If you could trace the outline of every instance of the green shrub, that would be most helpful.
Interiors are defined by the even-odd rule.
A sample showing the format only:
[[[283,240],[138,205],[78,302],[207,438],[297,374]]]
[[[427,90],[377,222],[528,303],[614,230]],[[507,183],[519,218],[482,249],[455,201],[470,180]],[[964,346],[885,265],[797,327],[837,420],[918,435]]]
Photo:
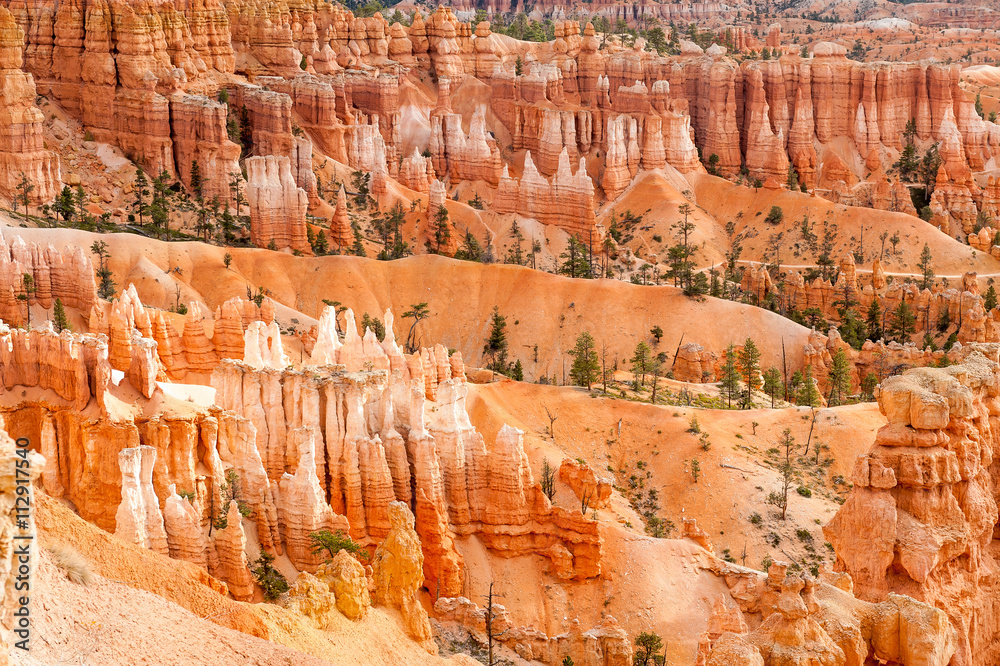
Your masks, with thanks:
[[[259,558],[252,565],[251,572],[262,589],[264,598],[269,601],[276,599],[282,594],[288,591],[289,587],[287,580],[279,571],[272,566],[275,557],[267,552],[262,551]]]
[[[798,486],[797,491],[799,495],[808,498],[812,496],[812,491],[808,487],[802,486]]]

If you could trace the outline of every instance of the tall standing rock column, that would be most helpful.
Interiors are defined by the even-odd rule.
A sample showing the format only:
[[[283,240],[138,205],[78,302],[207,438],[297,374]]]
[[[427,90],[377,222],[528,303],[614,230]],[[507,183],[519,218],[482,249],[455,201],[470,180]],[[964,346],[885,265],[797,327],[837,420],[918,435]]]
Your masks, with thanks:
[[[22,70],[24,33],[17,25],[12,14],[5,7],[0,7],[0,105],[0,194],[10,199],[17,194],[17,185],[23,174],[34,187],[30,194],[31,199],[36,202],[49,201],[56,195],[60,181],[59,161],[57,156],[43,148],[43,113],[33,104],[36,92],[33,77]]]
[[[277,249],[289,247],[294,250],[309,251],[309,246],[307,238],[305,217],[308,205],[307,192],[297,186],[291,172],[291,166],[289,157],[269,155],[262,157],[252,157],[247,159],[248,182],[246,192],[251,218],[251,240],[256,247],[268,247],[272,242]]]

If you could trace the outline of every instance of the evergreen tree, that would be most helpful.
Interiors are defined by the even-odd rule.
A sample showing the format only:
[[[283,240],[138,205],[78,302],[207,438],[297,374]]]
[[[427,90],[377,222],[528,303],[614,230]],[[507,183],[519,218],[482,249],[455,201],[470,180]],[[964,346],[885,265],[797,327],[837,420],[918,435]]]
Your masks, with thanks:
[[[751,338],[747,338],[742,349],[738,355],[737,366],[741,375],[741,379],[744,385],[742,406],[747,410],[753,406],[752,398],[753,391],[761,387],[759,362],[761,354],[755,343]]]
[[[827,402],[829,406],[834,406],[842,404],[845,400],[850,391],[851,383],[850,373],[851,371],[851,366],[843,347],[838,347],[833,356],[831,369],[828,377],[829,393]]]
[[[79,225],[84,228],[88,227],[92,222],[91,216],[86,209],[86,193],[80,184],[73,193],[73,201],[75,208],[75,213]]]
[[[878,377],[874,372],[869,372],[861,382],[861,392],[864,400],[869,401],[874,401],[874,390],[878,384]]]
[[[913,174],[917,172],[919,167],[919,160],[917,156],[914,140],[916,133],[916,126],[915,119],[911,118],[907,123],[904,133],[904,147],[900,154],[900,159],[892,165],[899,173],[901,179],[908,182],[912,180]]]
[[[785,396],[786,401],[798,402],[798,395],[802,387],[804,379],[802,371],[796,369],[788,380],[785,389]]]
[[[566,251],[559,256],[565,261],[559,266],[558,273],[574,278],[592,278],[587,247],[582,241],[571,235]]]
[[[720,379],[720,392],[726,398],[728,407],[732,407],[732,398],[739,396],[740,388],[740,374],[737,367],[737,355],[734,344],[730,344],[727,348],[725,354],[725,360],[722,369],[722,375]]]
[[[515,220],[512,224],[510,232],[514,240],[514,244],[508,249],[508,255],[504,263],[520,265],[524,265],[525,261],[523,256],[522,245],[524,238],[519,226]]]
[[[783,394],[784,388],[780,372],[777,368],[772,366],[763,374],[763,391],[771,397],[771,407],[775,408],[775,401],[778,396]]]
[[[57,298],[54,305],[53,317],[55,330],[59,332],[66,330],[72,330],[64,305],[61,298]]]
[[[429,251],[435,254],[442,254],[444,249],[451,239],[451,234],[449,222],[449,214],[446,208],[442,205],[438,209],[435,214],[432,226],[433,232],[433,241],[427,241],[427,247]]]
[[[485,367],[494,372],[504,374],[508,373],[508,342],[506,336],[506,318],[499,313],[499,308],[494,306],[491,318],[491,327],[489,335],[483,349],[483,356],[489,358]]]
[[[523,367],[521,361],[518,359],[511,369],[510,374],[510,378],[516,381],[524,381]]]
[[[650,348],[645,342],[641,341],[636,346],[633,355],[630,360],[631,367],[634,379],[634,384],[637,389],[644,386],[645,374],[648,372],[650,360]]]
[[[987,290],[984,297],[984,309],[988,312],[997,306],[997,294],[993,285],[990,285]]]
[[[887,337],[891,340],[903,344],[909,340],[911,335],[916,331],[915,321],[915,316],[908,303],[903,299],[892,313]]]
[[[936,180],[938,170],[943,162],[938,150],[939,144],[935,142],[926,152],[921,161],[920,168],[920,176],[925,188],[925,196],[929,199],[933,191]]]
[[[634,666],[644,666],[655,665],[657,662],[657,654],[663,647],[663,642],[660,636],[651,632],[641,632],[635,639],[635,644],[637,648],[634,658]]]
[[[352,254],[359,257],[368,257],[363,242],[363,238],[359,229],[355,223],[353,230],[353,234],[354,238],[351,250]]]
[[[483,262],[483,251],[478,240],[467,228],[461,244],[454,258],[468,261]]]
[[[578,336],[574,349],[569,352],[574,359],[570,373],[571,381],[577,386],[586,386],[589,390],[591,386],[598,378],[600,371],[599,361],[594,340],[589,332],[585,331]]]
[[[62,215],[64,221],[68,222],[72,220],[75,210],[73,192],[68,185],[64,185],[53,206],[58,215]]]
[[[768,495],[767,502],[781,509],[781,518],[785,521],[788,504],[788,497],[789,491],[793,483],[794,471],[792,452],[794,449],[795,441],[789,428],[785,428],[779,443],[784,450],[784,459],[779,469],[781,473],[781,489],[777,492],[773,492]]]
[[[145,174],[141,168],[137,168],[133,189],[134,198],[133,207],[138,216],[140,226],[144,225],[143,216],[147,208],[145,198],[149,193],[149,183]]]
[[[689,221],[689,216],[693,210],[690,204],[686,203],[678,207],[678,212],[684,215],[684,219],[675,223],[672,227],[677,244],[671,247],[668,251],[670,259],[670,270],[669,275],[673,278],[675,286],[682,288],[686,294],[691,295],[693,282],[693,271],[694,265],[691,259],[695,252],[690,242],[690,235],[695,229],[695,224]]]
[[[107,264],[110,254],[106,241],[94,241],[91,247],[91,252],[98,256],[98,268],[96,272],[99,284],[98,289],[98,296],[106,300],[110,300],[114,297],[116,290],[116,286],[113,278],[113,274]]]
[[[806,367],[804,372],[801,376],[801,384],[798,390],[796,398],[796,403],[801,406],[811,406],[813,407],[821,405],[821,397],[814,381],[812,371],[811,365]]]
[[[20,202],[23,206],[25,224],[28,220],[29,207],[31,199],[30,194],[35,190],[35,186],[24,172],[20,172],[20,177],[15,186],[16,194],[13,199],[14,205],[14,212],[16,216],[17,203]]]
[[[928,244],[925,242],[918,265],[922,275],[921,289],[928,289],[932,286],[935,276],[932,263],[932,255]]]
[[[326,255],[329,251],[329,246],[325,231],[321,229],[318,233],[313,248],[315,254],[320,255]],[[228,215],[228,208],[225,214]]]
[[[200,172],[200,167],[196,159],[191,163],[190,174],[190,189],[199,201],[203,195],[203,181]]]
[[[866,319],[866,330],[868,339],[876,342],[883,338],[883,333],[881,319],[881,310],[879,300],[875,295],[868,309]]]

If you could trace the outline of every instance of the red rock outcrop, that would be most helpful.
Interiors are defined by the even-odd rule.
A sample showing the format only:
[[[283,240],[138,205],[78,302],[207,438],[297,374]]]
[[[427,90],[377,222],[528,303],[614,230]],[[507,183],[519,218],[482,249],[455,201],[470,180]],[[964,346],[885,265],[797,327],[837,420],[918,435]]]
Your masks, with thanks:
[[[61,299],[64,306],[77,308],[87,313],[98,299],[93,266],[89,256],[80,247],[70,247],[63,251],[56,250],[53,246],[42,247],[34,243],[28,244],[18,235],[8,242],[8,238],[0,235],[0,283],[6,286],[0,290],[0,318],[13,325],[23,325],[25,317],[25,301],[17,299],[18,295],[26,295],[28,304],[51,308],[57,299]],[[26,273],[32,277],[34,289],[31,293],[25,294],[23,277]]]
[[[122,479],[121,494],[122,498],[117,510],[115,535],[124,540],[166,555],[169,551],[162,513],[152,483],[153,471],[156,461],[157,450],[148,446],[122,449],[118,455]]]
[[[584,463],[567,458],[561,462],[558,473],[560,480],[570,486],[581,502],[585,501],[588,508],[597,509],[607,508],[613,489],[613,483],[611,479],[598,477],[590,467]]]
[[[535,168],[529,152],[525,154],[524,169],[521,180],[515,180],[510,177],[505,165],[492,208],[498,213],[514,213],[560,227],[585,239],[593,232],[596,219],[594,208],[594,190],[593,183],[587,174],[585,162],[582,157],[575,175],[571,170],[568,152],[565,148],[559,157],[559,167],[551,181],[546,180]]]
[[[995,662],[998,630],[989,603],[995,584],[987,573],[996,565],[991,545],[998,520],[992,465],[995,435],[989,423],[996,417],[997,363],[974,351],[958,367],[917,369],[885,380],[876,391],[880,409],[889,422],[880,430],[871,452],[857,460],[852,478],[854,486],[844,506],[824,529],[837,554],[837,568],[851,573],[859,598],[874,601],[884,600],[892,591],[902,591],[943,611],[957,630],[957,660],[972,665]]]
[[[253,157],[246,160],[248,178],[246,193],[251,219],[251,242],[258,247],[288,248],[305,252],[310,250],[307,238],[305,217],[308,205],[307,193],[297,186],[292,176],[289,158],[269,155],[265,157]]]
[[[18,193],[17,185],[25,177],[33,186],[30,196],[31,202],[50,202],[60,189],[61,177],[58,157],[44,148],[42,130],[43,114],[35,105],[36,88],[32,76],[21,69],[23,63],[22,52],[25,36],[9,10],[0,6],[0,89],[4,102],[0,117],[0,194],[10,200]]]
[[[425,645],[432,654],[438,652],[432,641],[432,632],[426,611],[420,603],[419,594],[423,579],[423,556],[420,540],[414,528],[414,517],[405,503],[393,501],[388,508],[391,529],[376,551],[373,560],[374,601],[377,603],[400,609],[408,635]]]

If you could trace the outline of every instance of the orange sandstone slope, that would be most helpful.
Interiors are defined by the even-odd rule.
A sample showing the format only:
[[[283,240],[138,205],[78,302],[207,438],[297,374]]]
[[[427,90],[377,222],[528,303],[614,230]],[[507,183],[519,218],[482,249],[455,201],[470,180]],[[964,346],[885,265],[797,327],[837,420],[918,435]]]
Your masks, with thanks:
[[[487,265],[424,255],[390,262],[350,257],[304,258],[278,252],[217,247],[196,243],[166,243],[132,235],[102,235],[111,252],[110,264],[120,289],[134,283],[143,302],[166,310],[174,306],[178,286],[180,302],[201,301],[213,309],[225,300],[261,286],[282,306],[277,315],[281,326],[307,330],[323,309],[323,299],[338,301],[354,310],[360,320],[362,312],[378,317],[390,306],[395,314],[396,339],[405,340],[411,321],[400,316],[414,303],[427,302],[432,316],[418,325],[418,339],[460,350],[471,366],[478,362],[489,328],[489,317],[495,305],[506,316],[511,356],[522,361],[528,378],[557,375],[561,384],[572,360],[567,353],[580,332],[588,329],[600,343],[608,343],[608,364],[625,362],[640,339],[651,343],[650,328],[660,325],[665,335],[654,351],[672,354],[682,338],[717,351],[752,336],[762,344],[763,366],[780,365],[783,340],[790,368],[800,367],[809,330],[770,311],[710,297],[702,302],[693,301],[673,287],[638,286],[616,280],[576,280],[510,265]],[[98,235],[75,230],[19,229],[5,232],[8,237],[15,233],[30,241],[89,247]],[[222,260],[227,251],[234,256],[229,270]]]
[[[833,516],[850,484],[834,482],[850,478],[856,456],[864,454],[885,420],[874,403],[816,410],[817,419],[810,439],[811,414],[806,408],[717,410],[593,398],[582,389],[504,382],[472,386],[468,407],[473,424],[488,440],[505,423],[522,429],[534,469],[541,469],[543,457],[557,467],[564,458],[583,460],[600,475],[612,480],[618,489],[609,508],[598,512],[603,522],[629,524],[641,534],[644,522],[625,497],[633,494],[631,476],[644,477],[644,493],[653,488],[659,495],[657,516],[674,524],[679,537],[684,518],[694,518],[707,533],[720,558],[726,549],[741,564],[745,545],[747,566],[759,566],[764,558],[798,562],[806,569],[815,562],[796,530],[809,531],[816,554],[832,565],[833,553],[824,546],[820,526]],[[786,521],[781,521],[776,508],[766,503],[767,495],[781,486],[776,456],[767,452],[777,444],[786,427],[795,439],[796,476]],[[579,507],[580,501],[569,490],[557,497],[557,503]],[[700,435],[688,432],[694,417],[702,433],[708,433],[709,448],[705,451]],[[693,482],[691,460],[699,460],[699,479]],[[548,409],[555,416],[554,437],[549,436]],[[821,444],[820,465],[814,464],[816,443]],[[794,490],[801,485],[810,489],[809,499]],[[778,544],[768,543],[772,533],[781,537]],[[761,515],[761,524],[750,522],[754,513]],[[808,453],[804,451],[807,440],[812,444]],[[630,594],[644,594],[638,587]],[[681,383],[667,387],[676,391]]]
[[[918,262],[925,242],[932,252],[934,271],[941,276],[959,277],[968,271],[976,271],[983,275],[1000,273],[1000,262],[987,253],[979,252],[913,215],[837,204],[818,196],[781,189],[754,188],[736,185],[726,180],[703,174],[688,174],[698,205],[711,215],[723,229],[728,221],[734,222],[736,233],[745,234],[743,260],[761,261],[767,254],[769,262],[778,258],[784,267],[816,265],[817,252],[810,249],[801,232],[802,222],[807,216],[813,232],[822,243],[824,221],[836,226],[836,237],[831,255],[835,260],[850,252],[863,252],[864,258],[858,269],[870,269],[872,260],[879,255],[882,246],[880,235],[885,232],[889,238],[898,233],[900,240],[895,253],[891,242],[886,239],[883,269],[888,273],[919,274]],[[782,223],[773,225],[764,221],[772,206],[781,207],[783,214]],[[780,248],[777,254],[771,248],[772,244]],[[699,267],[705,263],[698,257]]]
[[[315,620],[273,604],[252,604],[235,601],[217,591],[224,586],[198,566],[130,544],[83,520],[57,500],[36,493],[38,544],[43,549],[69,546],[83,556],[97,580],[89,588],[69,582],[47,553],[41,559],[39,585],[41,607],[47,611],[35,615],[35,631],[46,640],[35,640],[27,657],[14,649],[15,663],[37,666],[81,659],[87,664],[104,665],[138,663],[139,654],[160,663],[180,663],[301,664],[389,663],[410,666],[429,664],[467,664],[463,656],[446,659],[429,655],[423,647],[409,639],[397,611],[372,607],[364,619],[355,623],[333,609],[321,616],[325,623],[321,628]]]

